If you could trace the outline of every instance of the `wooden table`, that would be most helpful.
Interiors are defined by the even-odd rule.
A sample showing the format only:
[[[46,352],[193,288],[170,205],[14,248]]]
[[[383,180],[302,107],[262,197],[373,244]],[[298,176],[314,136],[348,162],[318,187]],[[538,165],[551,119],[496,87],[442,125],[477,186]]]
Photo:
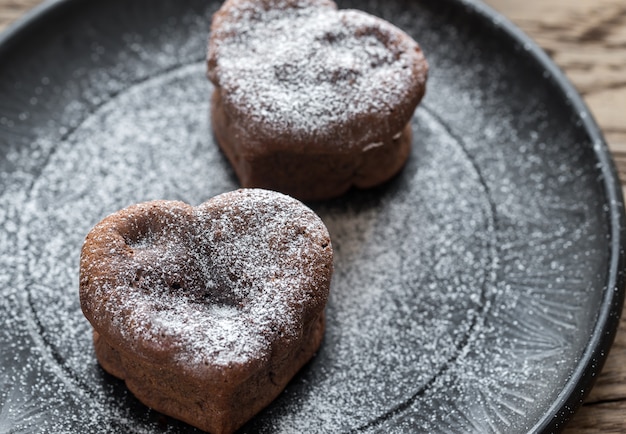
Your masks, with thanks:
[[[603,131],[616,160],[621,178],[626,180],[626,3],[622,0],[486,0],[486,2],[512,20],[538,42],[563,70],[583,96]],[[565,434],[600,433],[626,433],[626,311],[622,318],[615,344],[610,354],[603,371],[581,410],[576,415],[565,430]],[[39,4],[42,0],[0,0],[0,31],[26,11]]]

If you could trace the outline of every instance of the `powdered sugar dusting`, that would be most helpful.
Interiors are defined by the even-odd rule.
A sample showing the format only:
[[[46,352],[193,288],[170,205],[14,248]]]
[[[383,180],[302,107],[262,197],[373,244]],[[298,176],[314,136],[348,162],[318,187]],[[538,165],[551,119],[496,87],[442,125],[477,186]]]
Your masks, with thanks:
[[[102,334],[121,335],[125,345],[149,358],[151,348],[157,347],[157,353],[172,352],[173,362],[192,370],[203,364],[213,367],[239,365],[270,358],[276,340],[297,341],[303,333],[302,325],[322,310],[327,296],[332,258],[327,231],[317,216],[298,202],[282,194],[258,190],[245,190],[215,197],[195,209],[176,202],[153,202],[132,207],[105,220],[95,228],[84,249],[90,260],[84,258],[82,276],[88,289],[83,300],[93,314],[89,316]],[[120,244],[107,236],[111,229],[127,241]],[[99,276],[101,270],[119,274],[119,278]],[[149,229],[145,232],[135,229],[146,225]],[[124,259],[131,247],[132,257]],[[112,246],[111,257],[106,248]]]
[[[266,10],[264,3],[257,1],[247,2],[234,2],[220,17],[219,26],[213,25],[211,46],[209,52],[209,76],[218,87],[229,109],[237,113],[236,117],[250,122],[249,129],[261,124],[268,135],[305,138],[319,142],[329,141],[336,148],[349,142],[353,122],[363,117],[378,114],[382,117],[392,117],[398,106],[412,100],[420,81],[424,83],[426,70],[417,78],[414,68],[417,45],[395,28],[367,14],[353,10],[337,10],[326,2],[290,2],[288,6],[279,2]],[[381,138],[380,132],[363,129],[363,133],[373,135],[362,143]],[[410,113],[395,112],[395,116],[408,120]],[[377,131],[388,129],[386,122],[381,122]],[[397,129],[386,136],[396,134]]]
[[[602,301],[609,252],[607,218],[614,204],[607,203],[595,153],[549,77],[536,76],[522,47],[482,34],[464,11],[472,3],[446,3],[456,14],[453,23],[438,2],[353,1],[340,6],[368,8],[407,30],[425,46],[433,69],[427,97],[413,120],[414,149],[406,168],[393,182],[369,192],[356,192],[315,208],[329,228],[337,258],[327,313],[327,330],[321,351],[277,400],[242,432],[417,432],[476,433],[532,431],[577,368]],[[209,16],[219,3],[191,0],[184,3],[151,1],[150,6],[110,22],[92,14],[55,30],[60,38],[35,45],[37,56],[5,65],[0,70],[0,94],[15,96],[0,103],[0,270],[0,348],[0,430],[23,431],[118,433],[193,432],[188,426],[165,419],[137,403],[123,385],[100,370],[92,350],[91,327],[81,313],[77,294],[79,253],[85,233],[105,216],[130,204],[155,199],[179,200],[195,205],[238,186],[228,164],[213,143],[208,117],[211,88],[205,78],[204,54]],[[106,2],[94,7],[136,7],[144,2]],[[101,37],[94,57],[80,44]],[[92,38],[75,38],[76,26],[87,26]],[[121,34],[129,45],[108,43]]]

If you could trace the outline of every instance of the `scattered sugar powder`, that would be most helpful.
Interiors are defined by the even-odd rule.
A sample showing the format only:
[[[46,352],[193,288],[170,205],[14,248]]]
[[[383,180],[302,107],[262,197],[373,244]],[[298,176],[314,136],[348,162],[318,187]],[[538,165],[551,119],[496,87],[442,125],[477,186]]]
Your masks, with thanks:
[[[425,68],[415,67],[416,59],[415,46],[396,29],[372,16],[355,10],[336,10],[327,3],[304,1],[267,10],[258,2],[242,2],[222,16],[210,50],[209,75],[214,82],[220,85],[222,98],[228,103],[229,109],[241,113],[240,117],[255,125],[263,125],[263,130],[274,136],[282,136],[287,128],[291,136],[308,138],[337,147],[350,141],[346,136],[351,133],[353,123],[358,119],[376,114],[389,117],[402,101],[410,101],[417,85],[425,80]],[[381,134],[372,130],[372,141]],[[384,122],[378,128],[389,128]],[[398,132],[390,131],[385,137]],[[396,114],[404,118],[406,113]]]
[[[593,155],[579,130],[563,128],[567,109],[544,98],[552,90],[549,80],[528,86],[519,83],[524,51],[510,56],[472,37],[471,28],[446,24],[448,17],[417,2],[351,2],[341,5],[367,7],[411,32],[423,45],[433,68],[426,99],[413,119],[414,149],[402,174],[386,185],[368,192],[353,192],[338,200],[314,206],[330,230],[336,261],[327,314],[327,331],[320,352],[268,409],[254,419],[244,432],[527,432],[556,398],[586,347],[605,280],[608,247],[604,195]],[[121,383],[102,373],[93,355],[90,326],[81,313],[78,298],[78,260],[84,236],[103,217],[133,203],[156,199],[174,199],[195,205],[238,186],[227,162],[213,143],[209,122],[209,94],[202,53],[206,41],[207,15],[180,8],[166,27],[123,36],[130,48],[116,58],[104,37],[96,61],[90,57],[70,58],[58,66],[72,69],[72,82],[63,87],[53,72],[27,62],[24,75],[9,81],[29,103],[28,89],[46,87],[21,121],[10,103],[0,102],[0,139],[26,137],[23,147],[6,144],[0,162],[0,269],[11,271],[0,275],[0,431],[97,432],[193,432],[188,426],[164,419],[137,403]],[[154,9],[139,11],[120,33],[152,21],[138,18],[164,9],[170,16],[172,2],[154,2]],[[109,26],[80,21],[92,32],[112,32]],[[199,9],[215,9],[219,3],[203,1]],[[57,42],[67,56],[68,47],[62,38]]]
[[[88,300],[98,330],[106,330],[139,353],[148,356],[153,353],[145,350],[160,345],[173,353],[173,365],[193,371],[204,364],[215,366],[245,365],[249,361],[270,359],[276,338],[282,342],[297,341],[303,334],[302,317],[311,318],[310,312],[319,312],[327,297],[329,249],[329,240],[321,221],[314,213],[286,196],[261,190],[253,190],[215,198],[193,210],[175,203],[161,203],[159,212],[147,207],[127,209],[123,223],[131,222],[131,228],[142,227],[149,218],[148,232],[134,233],[135,229],[121,233],[134,253],[127,258],[127,244],[118,244],[113,256],[95,257],[84,268],[92,278]],[[98,227],[91,250],[111,242],[105,225]],[[95,283],[100,271],[111,267],[119,272],[119,278],[104,284]],[[108,325],[112,318],[114,328]]]

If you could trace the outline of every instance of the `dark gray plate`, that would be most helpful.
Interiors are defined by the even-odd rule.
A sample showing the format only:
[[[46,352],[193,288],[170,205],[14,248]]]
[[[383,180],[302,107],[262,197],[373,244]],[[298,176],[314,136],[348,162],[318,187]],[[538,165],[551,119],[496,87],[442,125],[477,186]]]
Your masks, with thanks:
[[[313,205],[329,227],[336,252],[336,269],[328,311],[328,328],[321,352],[291,383],[283,395],[246,427],[245,432],[502,432],[551,431],[560,429],[588,392],[612,342],[623,299],[623,211],[621,191],[604,142],[582,101],[543,52],[507,22],[477,2],[374,0],[366,2],[341,2],[341,7],[358,6],[396,23],[420,41],[432,66],[427,96],[414,116],[414,150],[404,171],[387,185],[367,192],[354,191],[339,200]],[[101,371],[93,355],[89,325],[80,312],[77,292],[78,252],[87,231],[104,216],[131,203],[153,199],[179,199],[195,204],[238,186],[229,167],[213,143],[208,117],[210,86],[204,76],[203,60],[211,13],[218,7],[218,1],[112,0],[101,2],[69,0],[47,3],[0,37],[0,349],[0,432],[185,432],[193,429],[146,409],[119,382]]]

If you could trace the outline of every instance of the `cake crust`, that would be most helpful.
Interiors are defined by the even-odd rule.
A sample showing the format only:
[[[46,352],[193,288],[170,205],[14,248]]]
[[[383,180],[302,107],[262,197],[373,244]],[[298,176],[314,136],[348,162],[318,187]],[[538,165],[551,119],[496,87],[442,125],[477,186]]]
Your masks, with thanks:
[[[327,299],[332,271],[332,248],[326,227],[314,213],[296,200],[275,192],[247,189],[220,195],[195,208],[181,202],[155,201],[132,206],[107,217],[88,234],[81,253],[80,286],[81,308],[94,329],[94,345],[98,361],[107,372],[124,380],[133,394],[146,405],[211,433],[230,433],[242,425],[277,396],[299,369],[310,360],[321,344],[324,328],[324,307]]]
[[[247,0],[227,0],[213,18],[208,53],[208,76],[214,85],[211,115],[214,135],[244,187],[257,186],[276,189],[303,200],[320,200],[340,195],[353,185],[364,188],[386,181],[401,169],[409,155],[411,140],[409,123],[413,113],[425,93],[428,65],[419,46],[411,37],[386,21],[356,10],[338,10],[333,2],[322,0],[287,0],[281,1]]]

